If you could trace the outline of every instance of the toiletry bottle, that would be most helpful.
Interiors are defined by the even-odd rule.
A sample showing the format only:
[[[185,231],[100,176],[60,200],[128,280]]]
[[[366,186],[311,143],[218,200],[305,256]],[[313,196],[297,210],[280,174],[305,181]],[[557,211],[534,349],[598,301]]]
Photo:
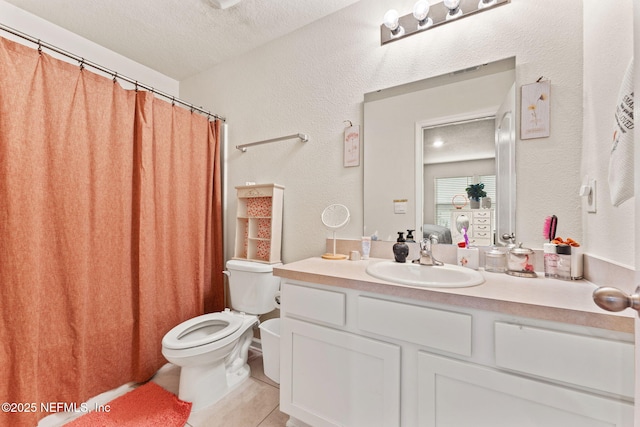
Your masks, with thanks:
[[[544,272],[546,277],[554,278],[558,276],[558,262],[557,245],[553,243],[546,243],[543,245],[544,255]]]
[[[407,230],[407,234],[406,241],[408,243],[414,243],[415,241],[413,236],[413,232],[416,230]]]
[[[401,263],[405,263],[409,252],[409,248],[405,240],[404,236],[404,232],[398,232],[398,236],[397,241],[393,246],[393,250],[395,259],[395,261]]]
[[[582,251],[580,247],[572,247],[571,260],[571,276],[572,280],[578,280],[583,279],[583,256]]]
[[[571,272],[571,257],[572,247],[568,245],[564,244],[559,244],[556,249],[558,258],[557,265],[557,278],[565,280],[571,280],[572,277]]]
[[[372,238],[367,236],[362,236],[361,243],[362,254],[361,259],[366,260],[370,259],[369,258],[371,246]]]

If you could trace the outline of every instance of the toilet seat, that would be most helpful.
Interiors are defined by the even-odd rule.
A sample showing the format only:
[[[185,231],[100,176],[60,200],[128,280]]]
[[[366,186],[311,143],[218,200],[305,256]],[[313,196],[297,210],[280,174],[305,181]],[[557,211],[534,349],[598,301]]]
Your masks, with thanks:
[[[169,331],[164,337],[162,341],[163,348],[178,350],[192,348],[208,344],[222,339],[232,334],[238,330],[243,323],[243,318],[228,312],[220,312],[202,315],[188,320],[178,325]]]

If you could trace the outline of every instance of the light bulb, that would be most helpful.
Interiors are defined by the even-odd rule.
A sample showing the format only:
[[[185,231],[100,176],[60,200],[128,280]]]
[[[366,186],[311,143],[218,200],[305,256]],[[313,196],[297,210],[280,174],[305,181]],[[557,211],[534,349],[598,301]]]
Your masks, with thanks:
[[[454,19],[460,17],[462,14],[462,10],[459,8],[460,4],[460,0],[443,0],[443,5],[449,9],[449,13],[447,14],[445,19],[448,20]]]
[[[383,18],[383,24],[392,31],[397,29],[399,22],[399,16],[398,12],[394,9],[389,9],[385,14]]]
[[[399,37],[404,34],[404,30],[399,24],[399,16],[398,12],[394,9],[389,9],[385,14],[383,18],[383,24],[390,30],[393,37]]]
[[[420,0],[414,4],[413,13],[414,18],[418,21],[418,29],[424,29],[432,25],[433,22],[431,18],[428,18],[428,14],[429,12],[430,6],[427,0]]]
[[[494,6],[497,2],[497,0],[480,0],[478,5],[478,9],[488,8],[489,7]]]

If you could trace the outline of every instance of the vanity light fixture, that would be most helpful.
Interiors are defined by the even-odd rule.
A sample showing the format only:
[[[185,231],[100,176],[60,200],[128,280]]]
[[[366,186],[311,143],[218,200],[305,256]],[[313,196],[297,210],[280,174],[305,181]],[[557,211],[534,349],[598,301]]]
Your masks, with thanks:
[[[443,0],[438,3],[430,4],[428,0],[418,0],[414,5],[412,13],[400,16],[397,10],[391,9],[384,14],[383,22],[380,26],[381,38],[381,45],[451,22],[500,6],[511,2],[511,0]]]

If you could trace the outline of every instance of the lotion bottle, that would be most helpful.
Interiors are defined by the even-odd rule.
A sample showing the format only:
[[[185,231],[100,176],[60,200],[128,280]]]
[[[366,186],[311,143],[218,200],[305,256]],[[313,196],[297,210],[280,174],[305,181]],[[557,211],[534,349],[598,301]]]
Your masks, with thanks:
[[[395,261],[401,263],[405,263],[409,252],[409,248],[405,240],[404,236],[404,232],[398,232],[397,244],[396,242],[393,246],[393,249]]]
[[[371,237],[366,236],[362,236],[361,243],[362,255],[361,259],[366,260],[370,259],[369,258],[370,251],[371,247],[371,241],[372,241]]]

